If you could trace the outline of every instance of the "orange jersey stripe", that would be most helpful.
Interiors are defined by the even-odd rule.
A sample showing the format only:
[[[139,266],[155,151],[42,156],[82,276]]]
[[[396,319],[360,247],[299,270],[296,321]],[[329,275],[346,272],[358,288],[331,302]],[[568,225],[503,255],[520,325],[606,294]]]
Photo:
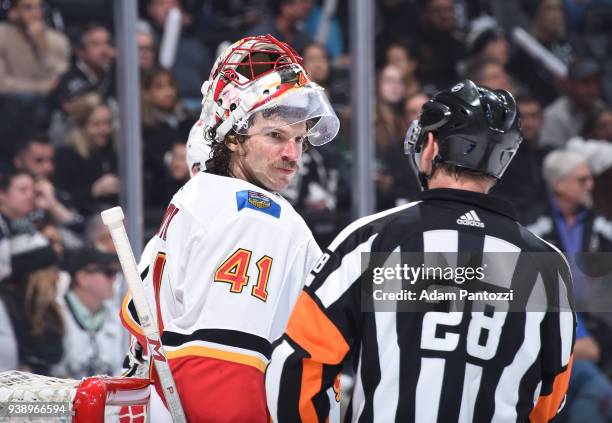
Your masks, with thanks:
[[[299,403],[299,410],[301,421],[307,423],[314,422],[314,423],[318,422],[318,417],[312,399],[321,389],[322,381],[322,375],[323,367],[320,363],[316,363],[309,359],[303,359],[302,379]]]
[[[133,334],[131,335],[137,336],[144,337],[144,333],[136,321],[132,317],[128,309],[129,303],[132,299],[130,292],[126,293],[122,302],[120,313],[120,317],[123,324],[125,328]]]
[[[323,312],[312,298],[306,292],[302,292],[297,301],[288,323],[286,331],[287,335],[309,353],[313,360],[321,363],[333,365],[339,364],[348,352],[349,347],[346,341],[338,329]],[[318,340],[325,339],[326,341],[323,346]]]
[[[540,396],[534,408],[530,414],[530,423],[546,423],[556,416],[567,391],[569,383],[574,356],[572,355],[570,358],[569,362],[565,371],[557,375],[554,380],[552,392],[550,394]]]

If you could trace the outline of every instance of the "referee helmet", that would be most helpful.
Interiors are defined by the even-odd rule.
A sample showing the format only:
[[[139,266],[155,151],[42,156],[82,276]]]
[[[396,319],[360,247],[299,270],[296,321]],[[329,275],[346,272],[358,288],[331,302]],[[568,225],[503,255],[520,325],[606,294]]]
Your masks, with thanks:
[[[514,156],[522,140],[519,115],[515,99],[510,93],[504,90],[493,90],[477,85],[470,80],[466,79],[450,88],[439,92],[430,100],[423,105],[419,119],[412,122],[404,142],[405,153],[411,156],[418,173],[421,185],[426,188],[428,179],[433,173],[440,162],[474,171],[500,179]],[[425,175],[419,170],[420,156],[430,131],[438,140],[438,154],[434,159],[431,175]]]

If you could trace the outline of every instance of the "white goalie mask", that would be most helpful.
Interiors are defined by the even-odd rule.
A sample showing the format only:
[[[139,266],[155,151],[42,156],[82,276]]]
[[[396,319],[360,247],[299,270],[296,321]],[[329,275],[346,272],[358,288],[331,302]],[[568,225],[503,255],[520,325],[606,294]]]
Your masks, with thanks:
[[[307,123],[308,131],[306,135],[308,142],[314,146],[322,145],[332,140],[339,131],[339,121],[328,100],[323,88],[309,79],[302,65],[302,58],[289,46],[269,35],[244,38],[228,47],[215,63],[209,79],[202,86],[203,106],[200,118],[204,123],[204,130],[210,140],[221,142],[232,129],[236,134],[246,135],[255,114],[261,112],[278,117],[277,121],[283,126],[303,122]]]

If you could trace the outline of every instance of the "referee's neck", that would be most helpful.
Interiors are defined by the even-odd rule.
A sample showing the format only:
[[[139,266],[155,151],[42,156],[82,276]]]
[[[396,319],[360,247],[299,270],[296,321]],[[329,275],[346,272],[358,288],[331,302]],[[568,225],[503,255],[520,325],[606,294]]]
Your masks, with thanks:
[[[437,172],[428,182],[428,188],[431,189],[444,188],[470,191],[479,193],[488,194],[489,190],[493,187],[494,183],[486,181],[477,180],[473,180],[461,177],[457,178],[453,176],[441,172]]]

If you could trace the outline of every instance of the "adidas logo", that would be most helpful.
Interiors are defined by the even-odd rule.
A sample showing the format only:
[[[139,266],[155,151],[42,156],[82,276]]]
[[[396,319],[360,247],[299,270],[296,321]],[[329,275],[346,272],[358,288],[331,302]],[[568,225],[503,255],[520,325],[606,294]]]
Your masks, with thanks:
[[[479,227],[480,228],[484,228],[485,224],[481,221],[473,209],[458,218],[456,222],[460,225],[471,226]]]

